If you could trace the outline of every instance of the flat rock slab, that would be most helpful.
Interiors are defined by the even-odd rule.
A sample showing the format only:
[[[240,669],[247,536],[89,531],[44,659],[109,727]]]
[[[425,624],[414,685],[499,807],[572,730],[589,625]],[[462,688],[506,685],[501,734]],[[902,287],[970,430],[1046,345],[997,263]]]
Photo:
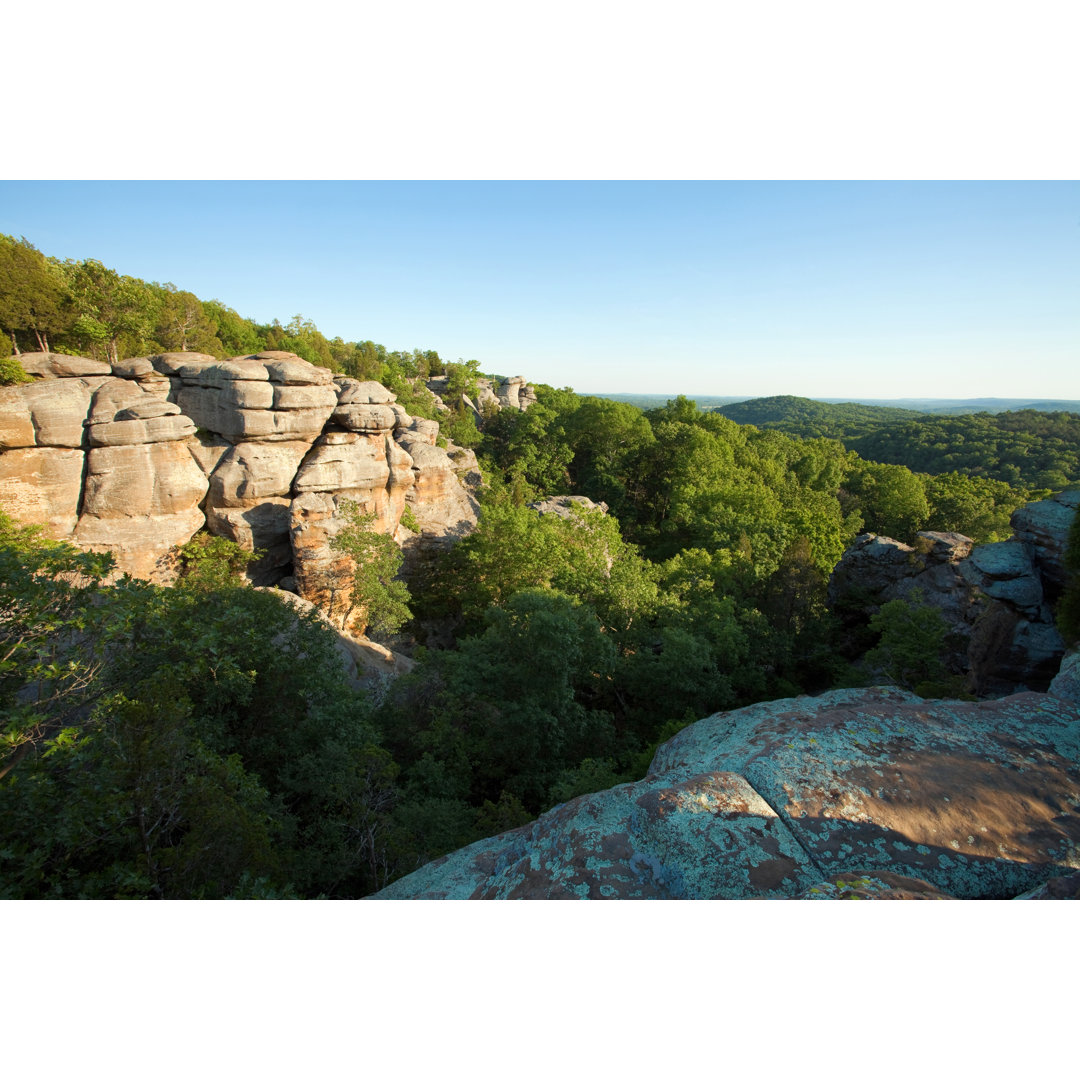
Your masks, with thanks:
[[[672,782],[654,777],[560,805],[531,824],[438,859],[379,893],[378,898],[459,899],[718,899],[791,895],[815,881],[818,873],[774,813],[742,778],[730,773],[710,773]]]

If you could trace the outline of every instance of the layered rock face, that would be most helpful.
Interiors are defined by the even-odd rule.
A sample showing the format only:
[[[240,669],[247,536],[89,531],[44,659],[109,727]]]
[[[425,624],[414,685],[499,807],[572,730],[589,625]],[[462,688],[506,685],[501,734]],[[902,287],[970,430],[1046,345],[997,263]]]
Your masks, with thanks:
[[[1065,647],[1055,625],[1050,603],[1060,595],[1066,582],[1063,558],[1069,527],[1080,503],[1080,490],[1072,490],[1024,507],[1012,516],[1014,536],[1006,541],[979,545],[957,533],[920,532],[914,547],[870,533],[858,537],[835,568],[829,583],[829,604],[841,615],[849,608],[858,620],[894,599],[933,605],[941,612],[950,631],[947,659],[953,672],[969,674],[973,690],[979,694],[1008,693],[1025,688],[1044,690],[1057,672]]]
[[[169,384],[148,366],[118,365],[115,373],[107,364],[56,354],[31,354],[21,360],[37,382],[0,389],[0,501],[7,512],[21,521],[43,525],[52,538],[68,540],[86,549],[114,553],[120,570],[154,581],[168,581],[174,571],[175,548],[189,539],[204,521],[200,505],[207,491],[207,478],[186,447],[197,427],[168,397]]]
[[[375,530],[401,537],[400,520],[408,502],[421,528],[440,538],[463,536],[476,525],[477,504],[457,479],[461,468],[436,444],[438,423],[411,418],[383,385],[334,375],[289,353],[265,352],[226,360],[195,353],[169,353],[108,364],[56,354],[29,354],[19,358],[36,382],[0,389],[0,505],[17,520],[45,525],[50,534],[89,549],[113,552],[120,571],[165,584],[175,576],[175,551],[202,527],[266,555],[249,572],[254,584],[272,584],[292,569],[298,593],[316,604],[338,629],[352,629],[352,562],[330,548],[345,523],[341,507],[350,501],[375,518]]]
[[[1080,869],[1080,704],[1048,695],[1025,693],[989,702],[926,701],[892,687],[879,687],[767,702],[700,720],[659,748],[646,779],[568,801],[529,824],[438,859],[375,895],[379,898],[663,899],[812,898],[1012,898]]]

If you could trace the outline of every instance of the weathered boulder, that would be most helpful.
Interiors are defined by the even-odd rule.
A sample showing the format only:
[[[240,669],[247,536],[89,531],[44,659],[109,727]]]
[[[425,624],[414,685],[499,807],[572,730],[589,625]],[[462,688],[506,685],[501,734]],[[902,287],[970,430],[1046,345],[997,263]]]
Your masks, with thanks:
[[[338,405],[366,404],[391,405],[397,401],[396,395],[381,384],[375,381],[363,381],[340,375],[334,375],[334,381],[338,387]]]
[[[196,429],[190,418],[182,414],[178,406],[144,390],[139,383],[119,378],[108,378],[94,392],[89,416],[86,422],[86,438],[90,447],[129,446],[148,443],[181,441],[194,434]]]
[[[82,510],[72,539],[83,548],[113,553],[119,571],[162,584],[175,578],[175,549],[189,540],[204,525],[205,517],[199,506],[207,491],[207,480],[183,440],[129,445],[100,446],[88,451]]]
[[[273,582],[292,561],[290,537],[290,504],[294,476],[310,446],[306,441],[295,442],[245,442],[227,447],[210,476],[209,489],[205,504],[207,528],[213,533],[234,541],[247,551],[264,551],[262,558],[247,568],[247,578],[259,584]]]
[[[139,357],[118,361],[112,365],[112,376],[137,382],[143,391],[152,396],[167,400],[172,388],[169,378],[156,369],[150,357]]]
[[[503,379],[495,391],[500,407],[524,411],[536,400],[535,392],[528,384],[526,379],[522,376],[514,376]]]
[[[462,485],[457,475],[454,463],[445,450],[407,432],[398,434],[398,442],[411,458],[414,483],[406,498],[424,534],[430,539],[450,541],[466,535],[474,529],[478,518],[479,506],[475,499]]]
[[[111,366],[105,363],[81,357],[49,352],[21,353],[17,358],[25,371],[35,379],[56,379],[91,376],[107,376],[111,374]]]
[[[249,442],[236,444],[225,451],[211,475],[208,505],[215,507],[250,507],[267,498],[290,496],[296,473],[311,445],[304,441],[280,441],[271,443]]]
[[[904,878],[957,898],[1010,898],[1080,865],[1080,704],[1029,692],[989,702],[926,701],[892,687],[878,687],[761,703],[698,721],[659,748],[646,779],[571,800],[527,825],[440,858],[375,895],[379,898],[717,898],[795,897],[824,883],[876,877],[891,889]]]
[[[42,379],[32,383],[0,388],[0,449],[7,449],[40,446],[82,448],[86,445],[84,427],[90,408],[92,388],[85,380],[79,378]]]
[[[383,434],[393,432],[398,420],[394,410],[388,404],[357,404],[337,405],[332,414],[332,421],[345,430],[370,434]]]
[[[1055,598],[1064,590],[1068,574],[1063,561],[1070,527],[1080,504],[1080,487],[1058,493],[1050,499],[1028,504],[1013,513],[1010,523],[1017,539],[1029,548],[1048,597]]]
[[[291,354],[263,353],[210,363],[200,360],[170,364],[181,382],[174,398],[182,411],[198,425],[231,441],[313,441],[321,432],[337,404],[337,390],[329,370],[315,366]]]
[[[1080,702],[1080,648],[1075,648],[1064,656],[1061,662],[1059,670],[1049,686],[1048,693],[1075,702]]]

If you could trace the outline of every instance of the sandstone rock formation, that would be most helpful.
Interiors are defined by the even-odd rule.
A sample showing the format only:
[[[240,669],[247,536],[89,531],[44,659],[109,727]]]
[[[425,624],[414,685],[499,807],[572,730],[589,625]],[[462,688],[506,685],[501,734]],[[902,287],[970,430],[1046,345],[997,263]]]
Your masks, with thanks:
[[[523,412],[537,401],[535,390],[523,376],[505,377],[497,382],[483,377],[477,379],[479,390],[475,403],[462,394],[460,400],[480,418],[487,408],[507,408]],[[427,380],[426,385],[437,397],[440,406],[448,411],[450,406],[457,403],[451,400],[448,376],[436,376]]]
[[[167,353],[126,359],[113,365],[57,354],[24,354],[19,358],[35,382],[0,389],[0,505],[18,520],[45,525],[51,536],[115,554],[118,570],[165,584],[175,576],[175,551],[202,527],[265,555],[248,570],[253,584],[270,585],[291,572],[300,595],[316,603],[339,630],[351,626],[352,564],[329,545],[343,526],[342,506],[349,501],[375,517],[375,528],[400,539],[415,535],[399,525],[407,502],[427,541],[445,544],[471,531],[476,522],[477,503],[458,478],[476,467],[474,454],[437,447],[438,423],[409,416],[382,384],[337,376],[290,353],[268,351],[224,360],[197,353]]]
[[[1080,490],[1071,490],[1023,508],[1013,515],[1014,536],[1006,541],[980,545],[957,533],[919,532],[914,547],[874,534],[859,535],[834,570],[829,583],[829,606],[855,626],[887,602],[896,599],[933,605],[941,612],[950,631],[946,659],[953,672],[967,674],[976,694],[1009,693],[1025,688],[1045,690],[1060,664],[1065,645],[1055,625],[1051,604],[1064,589],[1065,575],[1062,559],[1069,527],[1080,503]]]
[[[387,898],[788,898],[856,893],[934,898],[1011,898],[1080,867],[1080,704],[1031,692],[986,702],[926,701],[894,688],[879,687],[767,702],[700,720],[659,748],[646,779],[574,799],[533,822],[438,859],[375,895]]]

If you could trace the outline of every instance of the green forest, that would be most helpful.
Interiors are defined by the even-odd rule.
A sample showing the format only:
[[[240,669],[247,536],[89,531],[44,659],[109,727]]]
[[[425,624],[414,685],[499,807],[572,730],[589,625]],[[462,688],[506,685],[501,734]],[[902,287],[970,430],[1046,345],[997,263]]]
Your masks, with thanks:
[[[742,424],[680,396],[653,410],[539,384],[532,408],[452,419],[454,439],[474,445],[484,478],[478,529],[404,583],[394,577],[401,558],[357,517],[341,542],[379,570],[356,581],[388,643],[411,651],[416,667],[377,695],[352,688],[343,674],[326,627],[244,582],[247,553],[202,533],[183,548],[181,578],[169,589],[126,578],[107,585],[110,558],[78,551],[0,514],[0,898],[351,898],[365,896],[441,854],[531,820],[555,804],[644,775],[656,746],[699,717],[752,702],[890,679],[926,695],[964,692],[939,665],[941,626],[926,616],[869,621],[854,635],[825,605],[827,578],[848,544],[864,530],[911,541],[919,529],[956,530],[983,542],[1006,537],[1014,509],[1080,477],[1067,455],[1039,471],[1005,477],[957,458],[932,471],[918,460],[874,461],[838,437]],[[445,370],[463,390],[476,375],[476,362],[445,365],[434,351],[391,352],[373,342],[328,341],[303,318],[260,327],[216,301],[119,275],[95,262],[58,263],[21,241],[2,238],[0,321],[10,353],[45,348],[107,359],[184,349],[223,356],[275,348],[391,387],[412,414],[425,415],[423,378]],[[609,509],[538,514],[528,503],[557,494],[586,496]]]
[[[910,410],[850,403],[830,404],[799,397],[777,396],[723,406],[715,410],[735,421],[806,438],[826,437],[838,440],[867,460],[904,466],[921,473],[934,474],[954,472],[1019,485],[1058,489],[1080,476],[1080,413],[1031,409],[966,415],[923,415]]]

